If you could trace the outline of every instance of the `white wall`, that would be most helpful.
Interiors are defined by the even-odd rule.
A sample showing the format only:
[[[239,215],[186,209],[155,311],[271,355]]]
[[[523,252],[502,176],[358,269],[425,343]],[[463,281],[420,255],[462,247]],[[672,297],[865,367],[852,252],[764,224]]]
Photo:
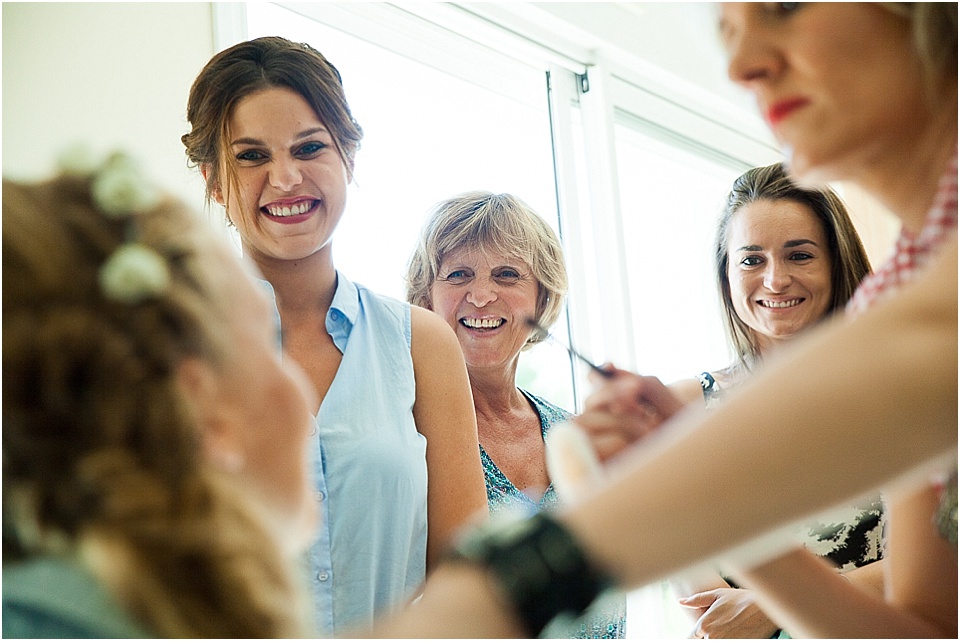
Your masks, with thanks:
[[[203,203],[203,186],[195,171],[188,170],[180,136],[188,130],[185,117],[187,95],[193,80],[214,52],[210,3],[2,3],[2,66],[3,76],[2,167],[5,178],[37,179],[51,172],[56,154],[74,141],[85,140],[99,153],[120,147],[137,154],[157,182],[200,208]]]

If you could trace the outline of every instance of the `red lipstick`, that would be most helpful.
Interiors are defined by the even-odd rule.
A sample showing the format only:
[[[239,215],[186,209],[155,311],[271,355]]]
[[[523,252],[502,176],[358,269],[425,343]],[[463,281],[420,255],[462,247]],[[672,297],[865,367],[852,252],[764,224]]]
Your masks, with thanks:
[[[797,97],[784,100],[776,103],[769,108],[766,115],[768,121],[771,125],[775,125],[786,118],[790,114],[809,103],[809,99]]]

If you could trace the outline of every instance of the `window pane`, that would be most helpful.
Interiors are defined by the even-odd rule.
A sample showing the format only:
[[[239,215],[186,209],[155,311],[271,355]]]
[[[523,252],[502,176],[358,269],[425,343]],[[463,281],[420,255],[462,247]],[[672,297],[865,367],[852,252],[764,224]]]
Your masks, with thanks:
[[[658,376],[667,383],[694,376],[702,371],[722,368],[730,361],[714,282],[713,243],[716,221],[733,180],[745,169],[719,160],[705,148],[646,124],[621,111],[615,125],[616,152],[631,309],[638,371]],[[686,638],[693,624],[679,606],[670,584],[661,581],[628,594],[628,637],[633,638]]]
[[[340,71],[353,114],[366,133],[356,158],[355,179],[348,194],[348,209],[337,231],[334,244],[336,265],[350,278],[378,292],[403,299],[405,268],[428,210],[439,201],[469,190],[508,192],[524,200],[556,229],[557,220],[545,78],[535,73],[532,77],[543,84],[544,99],[541,108],[490,90],[271,4],[247,3],[249,38],[273,34],[309,43],[325,55]],[[520,384],[560,405],[572,409],[573,397],[569,362],[564,351],[546,343],[522,354],[518,377]],[[446,56],[457,56],[457,51],[445,51]]]
[[[632,317],[635,329],[636,361],[641,372],[657,375],[666,382],[694,376],[702,371],[723,368],[731,358],[726,344],[714,279],[713,242],[716,222],[730,186],[742,170],[710,160],[706,155],[659,139],[623,118],[616,126],[617,156],[624,237],[626,241]]]

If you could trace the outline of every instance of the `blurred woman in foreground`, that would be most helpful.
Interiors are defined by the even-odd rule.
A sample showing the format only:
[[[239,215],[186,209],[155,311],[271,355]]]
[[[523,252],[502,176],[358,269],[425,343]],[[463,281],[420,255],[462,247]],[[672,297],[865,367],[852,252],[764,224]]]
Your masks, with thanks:
[[[3,637],[116,638],[170,637],[269,638],[311,635],[307,609],[294,566],[315,532],[317,513],[307,461],[308,434],[317,428],[310,410],[316,399],[302,371],[276,349],[270,304],[252,278],[253,270],[200,218],[144,181],[130,158],[117,154],[101,165],[78,162],[79,154],[55,180],[31,185],[3,182]]]
[[[826,321],[783,350],[713,413],[685,413],[612,465],[608,484],[551,520],[542,514],[507,528],[469,537],[458,546],[454,561],[437,569],[417,607],[382,630],[390,636],[456,635],[517,636],[534,634],[558,613],[579,611],[609,584],[635,587],[719,557],[741,582],[763,594],[765,609],[795,634],[807,636],[957,636],[956,459],[957,433],[957,5],[950,3],[887,5],[864,3],[743,3],[720,7],[720,32],[729,56],[729,77],[751,92],[787,154],[791,175],[807,185],[848,178],[873,195],[904,223],[895,257],[860,287],[851,305],[857,316],[851,321]],[[855,499],[882,486],[891,496],[887,599],[863,594],[809,553],[794,550],[781,528],[843,501]],[[658,382],[629,374],[605,380],[578,421],[595,429],[600,454],[607,457],[645,434],[648,426],[675,412],[675,397]]]

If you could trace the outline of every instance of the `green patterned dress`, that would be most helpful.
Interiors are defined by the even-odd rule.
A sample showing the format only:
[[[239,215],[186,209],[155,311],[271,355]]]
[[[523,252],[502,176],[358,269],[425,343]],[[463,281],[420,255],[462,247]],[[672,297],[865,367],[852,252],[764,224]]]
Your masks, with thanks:
[[[574,621],[558,621],[546,628],[541,636],[545,638],[587,638],[610,639],[625,638],[626,603],[622,593],[611,593],[598,600],[584,616]],[[536,502],[521,492],[500,470],[481,445],[480,450],[487,492],[488,504],[491,515],[510,510],[532,513],[541,510],[554,508],[560,504],[560,499],[552,484],[547,489],[542,498]],[[540,417],[541,429],[544,438],[553,425],[569,420],[572,414],[526,391],[521,390]]]

